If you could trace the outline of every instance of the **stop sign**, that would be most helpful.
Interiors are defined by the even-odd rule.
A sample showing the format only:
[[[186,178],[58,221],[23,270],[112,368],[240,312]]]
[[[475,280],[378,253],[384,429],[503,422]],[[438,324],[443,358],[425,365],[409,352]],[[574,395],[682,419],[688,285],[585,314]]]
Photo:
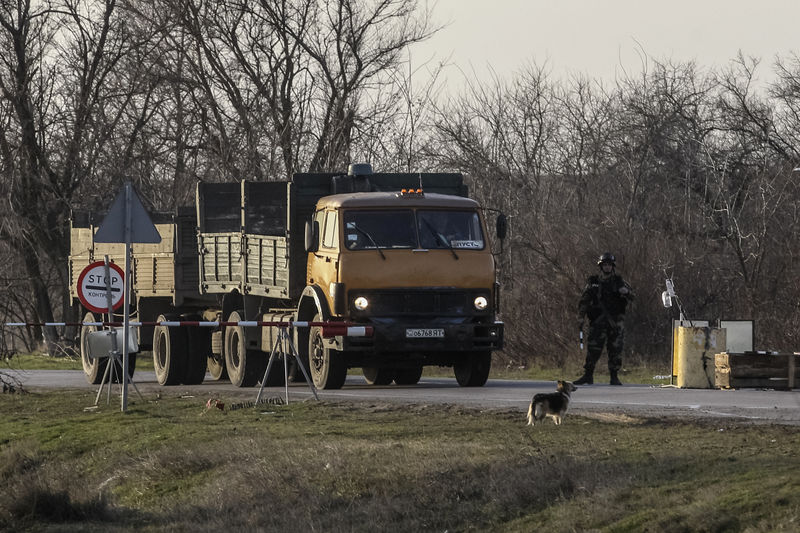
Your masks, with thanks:
[[[112,309],[116,309],[122,305],[124,293],[124,274],[121,268],[113,263],[109,262],[109,273],[110,277],[107,284],[105,262],[97,261],[84,268],[78,279],[77,285],[78,295],[81,302],[88,310],[97,313],[108,313],[107,285],[110,287]]]

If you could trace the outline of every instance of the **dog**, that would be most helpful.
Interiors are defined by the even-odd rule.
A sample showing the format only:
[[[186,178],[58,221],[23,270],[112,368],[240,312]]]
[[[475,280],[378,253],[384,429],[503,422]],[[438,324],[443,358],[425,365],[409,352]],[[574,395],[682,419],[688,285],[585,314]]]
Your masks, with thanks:
[[[551,417],[556,425],[560,425],[567,410],[570,399],[570,393],[578,389],[572,382],[559,380],[557,383],[557,392],[551,393],[539,393],[534,395],[529,407],[527,414],[528,425],[534,425],[534,421],[542,421],[546,417]]]

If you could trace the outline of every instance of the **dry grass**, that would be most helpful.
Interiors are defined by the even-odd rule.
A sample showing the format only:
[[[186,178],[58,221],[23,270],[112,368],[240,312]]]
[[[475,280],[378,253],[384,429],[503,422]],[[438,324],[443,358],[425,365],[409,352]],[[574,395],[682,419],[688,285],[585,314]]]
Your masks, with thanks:
[[[746,531],[795,530],[800,518],[800,460],[796,458],[800,429],[794,427],[737,425],[733,422],[696,424],[632,418],[620,415],[571,416],[563,425],[524,426],[524,413],[507,410],[482,412],[453,406],[402,406],[312,402],[229,411],[205,410],[203,399],[164,397],[160,401],[134,404],[126,415],[101,405],[97,412],[83,412],[91,393],[54,393],[49,395],[0,396],[0,478],[7,490],[0,504],[0,529],[76,531],[142,530],[159,531],[525,531]]]

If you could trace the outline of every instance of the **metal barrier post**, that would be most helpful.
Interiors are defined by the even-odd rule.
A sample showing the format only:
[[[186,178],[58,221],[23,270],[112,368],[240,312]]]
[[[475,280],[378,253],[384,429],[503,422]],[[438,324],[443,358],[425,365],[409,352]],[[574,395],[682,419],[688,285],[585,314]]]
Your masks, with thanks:
[[[309,377],[303,365],[298,352],[292,342],[289,332],[289,327],[280,327],[278,337],[275,342],[271,353],[267,368],[261,381],[261,385],[258,392],[255,403],[259,403],[265,384],[268,375],[272,367],[279,345],[281,348],[281,352],[284,358],[284,372],[285,402],[288,406],[289,401],[288,384],[288,357],[294,357],[298,366],[301,370],[316,400],[320,401],[317,392],[312,380]]]

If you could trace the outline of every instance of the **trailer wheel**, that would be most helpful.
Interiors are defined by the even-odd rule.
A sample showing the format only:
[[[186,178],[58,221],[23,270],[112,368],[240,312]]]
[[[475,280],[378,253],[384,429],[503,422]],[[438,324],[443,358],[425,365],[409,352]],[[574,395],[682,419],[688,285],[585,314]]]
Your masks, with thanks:
[[[491,352],[477,352],[467,355],[454,364],[454,374],[459,385],[463,387],[479,387],[484,385],[487,381],[491,365]]]
[[[397,369],[394,380],[397,385],[414,385],[418,383],[422,375],[423,370],[422,366],[416,366],[418,367]]]
[[[363,367],[362,370],[365,380],[370,385],[388,385],[395,379],[397,370],[383,367]]]
[[[311,327],[309,335],[309,364],[311,376],[316,387],[320,389],[340,389],[344,384],[347,373],[347,365],[342,354],[325,346],[321,327]],[[313,322],[321,322],[321,316],[315,315]]]
[[[225,359],[225,364],[231,383],[238,387],[253,387],[263,376],[267,362],[266,354],[258,350],[247,349],[247,341],[243,326],[226,326],[225,331],[224,351]],[[244,311],[234,311],[229,315],[228,322],[239,322],[244,315]]]
[[[209,327],[190,326],[186,328],[187,346],[187,353],[185,374],[182,383],[188,385],[192,385],[201,384],[205,377],[207,366],[207,362],[212,354],[211,345],[211,332]],[[183,318],[188,321],[199,321],[203,318],[197,315],[189,315]]]
[[[108,358],[90,358],[88,347],[88,333],[98,331],[98,326],[81,326],[80,335],[81,360],[85,376],[88,383],[95,385],[101,383],[108,362]],[[98,320],[92,312],[87,312],[83,318],[83,322],[97,322]]]
[[[153,345],[152,349],[155,373],[158,383],[162,385],[175,385],[181,383],[186,373],[187,343],[186,330],[178,326],[165,326],[161,325],[154,328]],[[178,321],[179,317],[172,315],[159,315],[156,321]]]

